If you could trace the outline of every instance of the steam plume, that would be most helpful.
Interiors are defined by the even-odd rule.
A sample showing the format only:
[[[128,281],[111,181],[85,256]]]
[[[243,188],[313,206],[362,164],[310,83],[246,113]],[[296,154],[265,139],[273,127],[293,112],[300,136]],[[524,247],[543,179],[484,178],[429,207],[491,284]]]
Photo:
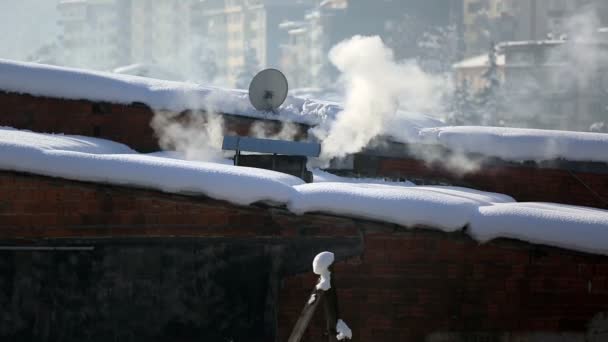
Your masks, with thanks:
[[[173,150],[181,153],[185,159],[189,160],[210,161],[218,161],[222,159],[221,147],[223,136],[223,121],[222,117],[212,112],[190,112],[181,114],[168,112],[156,112],[151,122],[151,125],[159,139],[159,144],[163,150]]]
[[[370,37],[356,36],[337,45],[330,51],[329,58],[342,74],[346,87],[346,95],[343,111],[339,113],[334,121],[312,132],[322,140],[322,158],[342,157],[348,154],[359,152],[375,138],[386,133],[389,129],[388,124],[407,120],[407,114],[396,111],[401,107],[410,111],[432,111],[438,106],[441,86],[441,78],[427,74],[413,61],[395,62],[393,51],[384,45],[379,36]]]

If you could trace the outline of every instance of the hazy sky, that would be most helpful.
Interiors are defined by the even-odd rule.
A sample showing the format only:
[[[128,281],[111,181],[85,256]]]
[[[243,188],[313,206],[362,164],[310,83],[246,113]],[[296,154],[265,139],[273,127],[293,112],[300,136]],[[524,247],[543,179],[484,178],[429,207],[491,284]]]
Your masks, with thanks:
[[[58,28],[56,24],[57,16],[57,4],[58,0],[0,0],[0,58],[15,59],[22,60],[29,54],[44,44],[53,41],[56,37]]]

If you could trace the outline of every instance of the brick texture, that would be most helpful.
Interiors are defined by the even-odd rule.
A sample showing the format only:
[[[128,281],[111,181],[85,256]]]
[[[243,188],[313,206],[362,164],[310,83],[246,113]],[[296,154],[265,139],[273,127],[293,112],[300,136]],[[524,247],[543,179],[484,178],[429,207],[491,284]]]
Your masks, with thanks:
[[[480,170],[463,174],[456,173],[442,167],[434,165],[429,165],[424,161],[415,159],[381,158],[377,164],[376,175],[386,177],[410,179],[416,181],[437,182],[468,187],[486,191],[508,194],[519,201],[539,201],[561,203],[601,208],[608,208],[608,166],[605,167],[605,171],[601,173],[574,171],[552,168],[541,168],[534,166],[519,165],[515,166],[484,166]]]
[[[73,134],[99,137],[123,143],[141,152],[159,151],[158,140],[150,124],[154,114],[150,108],[143,104],[115,104],[94,102],[85,100],[71,100],[55,98],[33,96],[25,94],[8,93],[0,91],[0,106],[3,110],[0,114],[0,126],[7,126],[39,132]],[[231,134],[248,135],[253,124],[260,121],[264,122],[264,131],[270,135],[278,133],[284,125],[280,122],[275,120],[257,120],[246,117],[224,114],[224,120],[226,132]],[[305,138],[308,127],[300,124],[295,124],[295,139]],[[185,120],[193,113],[189,111],[185,111],[175,118]]]
[[[351,327],[356,341],[423,341],[436,332],[455,332],[460,339],[451,338],[444,341],[512,341],[501,337],[536,333],[576,333],[583,338],[588,335],[588,325],[599,313],[608,311],[608,258],[574,253],[562,250],[502,240],[480,245],[463,236],[422,231],[394,232],[385,231],[365,234],[365,248],[362,256],[337,263],[334,276],[338,294],[341,316]],[[280,340],[285,340],[316,280],[310,273],[284,279],[280,295],[279,328],[281,333]],[[324,323],[321,310],[307,332],[305,341],[320,341],[323,337]],[[485,333],[485,339],[475,339],[478,333]]]
[[[419,341],[436,332],[484,333],[496,336],[505,333],[551,332],[571,332],[586,334],[589,322],[603,312],[608,312],[608,258],[509,240],[498,240],[480,245],[462,233],[445,233],[429,230],[400,228],[393,225],[318,214],[296,216],[282,209],[259,206],[237,206],[203,197],[189,197],[148,190],[79,182],[10,172],[0,172],[0,240],[18,243],[62,238],[181,237],[225,237],[281,239],[292,239],[297,243],[331,237],[362,239],[363,250],[350,257],[339,257],[334,273],[342,318],[352,327],[356,341],[410,340]],[[285,341],[316,281],[310,270],[302,269],[286,273],[279,291],[278,318],[279,340]],[[325,329],[320,309],[307,332],[306,341],[319,341]],[[310,259],[301,262],[309,265]]]
[[[603,173],[585,172],[574,172],[556,168],[541,168],[523,165],[515,166],[485,166],[479,171],[463,174],[456,173],[442,167],[428,165],[424,161],[408,158],[380,158],[371,171],[371,176],[379,176],[408,179],[425,182],[443,182],[447,184],[460,185],[482,190],[508,194],[519,201],[546,201],[603,208],[608,208],[608,165]],[[70,100],[4,92],[0,92],[0,126],[8,126],[40,132],[49,132],[95,136],[124,143],[137,150],[144,152],[157,151],[159,147],[150,123],[154,114],[150,108],[143,104],[118,104],[100,103],[83,100]],[[226,133],[242,135],[248,135],[252,127],[259,119],[223,114]],[[281,122],[273,120],[262,120],[265,133],[269,135],[278,133],[284,126]],[[295,139],[304,139],[307,135],[308,125],[296,124]],[[188,122],[191,112],[185,111],[175,118]],[[355,173],[364,173],[355,165]]]

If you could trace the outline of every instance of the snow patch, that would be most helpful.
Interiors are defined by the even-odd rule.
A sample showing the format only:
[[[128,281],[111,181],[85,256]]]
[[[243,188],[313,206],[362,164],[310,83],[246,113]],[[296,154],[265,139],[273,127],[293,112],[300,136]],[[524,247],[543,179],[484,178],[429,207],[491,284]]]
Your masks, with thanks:
[[[0,142],[3,146],[15,148],[20,147],[28,147],[42,149],[50,151],[63,150],[83,153],[106,154],[132,154],[137,152],[123,144],[103,139],[73,135],[55,134],[42,134],[24,130],[19,130],[9,127],[0,126]]]
[[[183,154],[167,152],[148,154],[139,154],[123,144],[96,138],[55,134],[42,134],[0,126],[0,170],[23,172],[75,180],[149,188],[167,192],[206,196],[242,205],[263,201],[285,206],[294,213],[321,212],[398,224],[407,227],[424,226],[449,232],[468,226],[467,232],[474,238],[482,242],[501,237],[511,238],[586,252],[608,255],[608,211],[604,210],[548,203],[516,203],[510,196],[457,187],[437,186],[416,186],[408,184],[380,183],[349,183],[354,180],[337,177],[328,182],[306,184],[297,177],[262,169],[232,166],[226,159],[216,163],[183,160]],[[334,259],[332,254],[322,254],[313,263],[313,270],[321,276],[320,287],[329,288],[329,271],[325,272]]]
[[[348,326],[342,319],[338,319],[336,326],[337,336],[335,337],[339,340],[350,339],[352,339],[352,332],[350,328]]]
[[[327,269],[334,263],[334,254],[330,252],[323,252],[318,254],[317,254],[313,260],[313,272],[320,276],[318,284],[316,285],[316,289],[326,291],[331,288],[331,272]]]
[[[316,294],[314,292],[310,297],[307,303],[309,305],[313,304],[315,302],[316,298]]]
[[[138,154],[123,145],[99,139],[91,138],[33,133],[4,128],[0,128],[0,169],[25,172],[75,180],[135,186],[156,189],[166,192],[205,195],[216,199],[225,200],[244,205],[262,201],[268,201],[274,203],[287,203],[293,196],[293,186],[304,183],[298,178],[285,174],[267,170],[203,162],[195,162]]]
[[[343,177],[335,175],[317,168],[312,170],[314,181],[316,183],[338,182],[339,183],[354,183],[375,184],[379,184],[397,186],[414,186],[415,184],[411,182],[407,181],[400,182],[394,181],[388,181],[383,179],[373,178],[359,178]]]
[[[420,135],[424,142],[438,144],[457,152],[476,153],[483,155],[502,158],[506,160],[521,161],[531,160],[540,161],[560,158],[572,161],[587,161],[608,162],[608,134],[596,133],[516,128],[469,126],[453,126],[447,127],[424,128],[420,130]]]
[[[517,239],[533,243],[542,244],[576,250],[608,255],[608,211],[604,210],[559,204],[549,203],[532,203],[504,203],[480,207],[471,220],[469,231],[472,237],[479,241],[483,242],[501,237]]]
[[[415,226],[435,227],[447,231],[456,231],[467,225],[471,216],[477,209],[478,205],[485,205],[493,199],[497,201],[507,200],[505,196],[482,195],[479,191],[465,189],[437,187],[415,187],[395,186],[379,184],[319,183],[297,185],[293,188],[300,194],[293,198],[288,207],[293,213],[302,214],[308,212],[322,212],[387,222],[410,227]]]
[[[334,117],[341,109],[336,103],[306,100],[290,96],[279,109],[277,115],[258,111],[250,104],[247,91],[203,86],[198,84],[169,81],[126,75],[15,61],[0,59],[0,90],[42,96],[80,100],[100,101],[125,104],[136,102],[144,103],[154,110],[167,110],[180,113],[185,110],[204,110],[260,118],[277,119],[308,124],[317,124],[329,117]]]

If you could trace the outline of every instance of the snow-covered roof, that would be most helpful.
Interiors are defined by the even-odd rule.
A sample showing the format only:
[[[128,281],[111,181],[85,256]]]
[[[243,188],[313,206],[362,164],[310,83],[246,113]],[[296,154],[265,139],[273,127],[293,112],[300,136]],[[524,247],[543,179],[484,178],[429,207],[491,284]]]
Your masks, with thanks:
[[[119,67],[112,70],[112,73],[139,76],[157,78],[173,80],[178,78],[178,76],[169,70],[160,65],[155,64],[143,63],[135,63]]]
[[[314,125],[334,115],[342,109],[337,103],[307,100],[289,96],[276,115],[255,110],[249,101],[247,91],[203,86],[198,84],[166,81],[135,76],[117,74],[6,60],[0,59],[0,91],[24,93],[33,95],[128,104],[135,102],[144,103],[155,110],[168,110],[177,112],[200,109],[259,118],[277,119]]]
[[[497,127],[466,126],[444,126],[446,127],[424,128],[420,130],[421,141],[434,144],[439,144],[453,151],[472,153],[514,161],[525,161],[529,160],[540,161],[559,159],[574,161],[608,162],[608,134],[583,132],[532,129]]]
[[[305,28],[295,28],[297,29],[292,29],[287,32],[291,35],[305,34],[309,31]]]
[[[75,4],[85,4],[89,1],[87,0],[60,0],[58,4],[60,5]]]
[[[461,61],[457,63],[453,64],[453,68],[456,69],[479,68],[485,68],[489,66],[489,58],[488,54],[484,54],[475,56]],[[496,60],[497,66],[505,66],[505,54],[498,54]]]
[[[24,172],[68,179],[156,189],[167,192],[191,195],[202,195],[243,205],[262,201],[285,206],[294,213],[321,212],[375,220],[407,226],[424,226],[447,231],[457,231],[468,225],[468,232],[481,242],[498,237],[507,237],[583,251],[608,255],[608,211],[595,209],[544,203],[517,203],[509,196],[456,187],[428,186],[414,186],[408,183],[392,184],[351,183],[325,176],[327,182],[304,184],[299,178],[271,171],[219,163],[182,160],[177,155],[151,154],[140,154],[121,144],[101,139],[77,136],[40,134],[0,126],[0,170]]]
[[[255,110],[251,105],[246,91],[202,86],[197,84],[168,81],[132,76],[4,60],[0,59],[0,91],[9,91],[43,96],[129,104],[135,102],[144,103],[156,110],[169,110],[179,112],[191,109],[204,109],[219,112],[252,117],[276,119],[315,125],[333,119],[343,108],[335,102],[306,99],[290,96],[281,107],[276,115]],[[479,127],[439,127],[442,123],[428,116],[415,113],[400,113],[398,122],[391,122],[384,134],[402,142],[418,143],[422,141],[443,145],[449,149],[499,157],[509,160],[543,160],[561,158],[573,161],[593,161],[608,162],[608,134],[505,128]]]
[[[512,41],[502,42],[497,46],[500,48],[509,47],[526,46],[537,45],[535,46],[546,45],[550,45],[548,46],[564,44],[565,40],[563,39],[546,39],[544,40],[532,40],[516,41]]]

